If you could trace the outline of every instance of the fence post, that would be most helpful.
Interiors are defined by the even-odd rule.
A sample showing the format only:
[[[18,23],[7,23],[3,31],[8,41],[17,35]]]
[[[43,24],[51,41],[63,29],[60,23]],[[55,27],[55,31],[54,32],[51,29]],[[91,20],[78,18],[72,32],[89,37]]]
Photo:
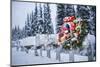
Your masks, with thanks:
[[[51,58],[51,54],[50,51],[51,53],[50,45],[47,45],[47,57],[50,58]]]
[[[70,48],[69,57],[69,62],[74,62],[74,53],[72,48]]]
[[[87,48],[88,60],[89,61],[93,61],[93,57],[91,45],[89,43],[89,47]]]
[[[40,56],[42,56],[42,48],[40,48]]]
[[[17,45],[16,50],[19,51],[20,45],[20,41],[18,39],[16,42]]]
[[[56,50],[56,60],[62,61],[61,60],[61,55],[60,54],[62,49],[62,45],[60,45]]]
[[[38,53],[36,47],[35,50],[35,56],[38,56]]]

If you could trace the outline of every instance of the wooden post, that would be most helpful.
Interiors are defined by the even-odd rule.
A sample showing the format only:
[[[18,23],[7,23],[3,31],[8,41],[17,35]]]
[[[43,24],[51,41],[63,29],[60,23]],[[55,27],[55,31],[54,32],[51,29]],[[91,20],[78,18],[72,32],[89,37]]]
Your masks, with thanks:
[[[74,62],[74,53],[72,48],[70,48],[69,57],[69,62]]]
[[[74,53],[73,46],[73,42],[74,41],[70,40],[70,45],[69,58],[69,62],[74,62]],[[74,36],[72,31],[70,31],[71,38],[73,38],[73,36]]]
[[[36,48],[35,51],[35,56],[38,56],[38,53]]]
[[[26,53],[29,53],[28,49],[26,47],[25,49]]]
[[[88,60],[89,61],[93,61],[93,57],[91,45],[89,43],[89,47],[87,48]]]
[[[48,49],[47,52],[47,57],[50,58],[51,58],[50,49]]]
[[[60,45],[56,50],[56,60],[62,61],[61,60],[61,55],[60,54],[62,49],[62,45]]]
[[[24,51],[25,50],[24,46],[21,46],[21,51]]]
[[[40,56],[42,56],[42,46],[40,49]]]
[[[49,45],[47,47],[47,57],[50,58],[51,58],[51,49]]]
[[[35,56],[38,56],[37,47],[38,44],[39,46],[39,41],[38,43],[39,39],[38,41],[39,35],[38,33],[35,37],[35,43],[36,41],[35,47],[35,51],[34,49]]]
[[[16,50],[19,51],[20,45],[20,41],[18,39],[16,42],[17,45]]]

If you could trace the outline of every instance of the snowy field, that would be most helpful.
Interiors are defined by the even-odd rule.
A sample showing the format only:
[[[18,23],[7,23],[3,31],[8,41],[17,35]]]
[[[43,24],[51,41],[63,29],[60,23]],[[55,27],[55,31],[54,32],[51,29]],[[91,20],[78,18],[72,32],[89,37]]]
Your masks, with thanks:
[[[48,58],[46,54],[47,54],[45,50],[42,51],[42,56],[35,56],[34,54],[34,50],[30,50],[29,53],[27,53],[24,51],[17,51],[16,48],[12,48],[12,65],[21,65],[34,64],[40,64],[53,63],[58,63],[65,62],[69,62],[69,54],[61,53],[61,61],[56,60],[56,54],[55,50],[51,50],[51,58]],[[77,61],[88,61],[88,57],[87,56],[83,56],[75,54],[74,56],[74,60]],[[38,50],[38,54],[39,52],[41,50]]]
[[[28,53],[27,54],[25,50],[21,51],[21,49],[20,47],[18,51],[16,48],[16,47],[12,47],[12,61],[12,65],[20,65],[35,64],[39,64],[54,63],[59,63],[66,62],[70,62],[69,56],[69,54],[70,56],[69,51],[64,52],[60,53],[61,60],[59,61],[60,60],[56,60],[56,48],[51,48],[50,55],[51,53],[51,58],[48,58],[47,55],[47,51],[48,49],[46,48],[47,50],[45,50],[42,49],[42,57],[40,54],[41,54],[40,52],[41,50],[39,49],[37,50],[39,55],[40,56],[35,56],[35,50],[33,49],[29,49]],[[19,40],[20,42],[20,44],[16,43],[16,40],[15,43],[12,44],[12,46],[14,45],[17,46],[28,46],[32,45],[36,46],[40,44],[44,44],[45,45],[50,43],[53,42],[55,43],[56,42],[56,38],[57,34],[53,35],[48,35],[50,36],[44,35],[42,34],[40,37],[39,35],[35,37],[27,37]],[[74,52],[74,62],[84,61],[88,61],[88,56],[84,55],[84,56],[79,53]],[[89,43],[86,42],[91,39],[93,40],[93,38],[96,39],[93,37],[89,35],[88,35],[86,39],[89,39],[87,40],[86,40],[83,46],[86,47],[88,47],[85,45]],[[86,52],[85,48],[82,52],[84,54]],[[48,37],[49,39],[50,40],[47,39]],[[91,42],[94,43],[93,41]],[[12,42],[14,42],[13,40]],[[93,45],[92,46],[93,48]]]

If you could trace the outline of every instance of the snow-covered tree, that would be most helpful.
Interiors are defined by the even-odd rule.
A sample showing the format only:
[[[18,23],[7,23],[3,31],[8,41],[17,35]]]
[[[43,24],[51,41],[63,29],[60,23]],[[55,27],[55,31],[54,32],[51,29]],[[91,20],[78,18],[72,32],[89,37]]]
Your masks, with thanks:
[[[63,24],[63,20],[65,13],[65,9],[63,4],[57,4],[57,34],[60,30],[60,26]]]
[[[37,14],[38,10],[37,7],[37,3],[35,3],[35,5],[34,14],[32,10],[32,19],[31,23],[32,35],[35,36],[37,32],[38,28],[37,30]]]
[[[43,12],[44,16],[44,23],[43,21],[44,25],[44,29],[43,33],[46,34],[52,34],[53,32],[53,26],[51,20],[50,9],[49,4],[44,4],[44,14]]]
[[[41,34],[42,33],[44,29],[43,24],[44,26],[43,22],[43,18],[42,9],[41,3],[37,4],[39,5],[38,9],[37,18],[37,29],[38,27],[37,33]]]
[[[31,26],[29,14],[27,14],[27,20],[25,22],[25,30],[27,35],[25,36],[31,36]]]
[[[66,5],[64,5],[64,15],[67,16],[75,16],[75,14],[74,5],[68,4]]]
[[[12,40],[16,40],[21,39],[21,28],[20,30],[19,26],[14,26],[16,27],[12,28]]]

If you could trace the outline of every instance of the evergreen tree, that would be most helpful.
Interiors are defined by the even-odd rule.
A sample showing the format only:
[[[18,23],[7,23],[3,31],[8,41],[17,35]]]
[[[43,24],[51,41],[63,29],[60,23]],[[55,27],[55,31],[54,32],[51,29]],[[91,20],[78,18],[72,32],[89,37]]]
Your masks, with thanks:
[[[18,25],[18,28],[16,25],[15,28],[12,29],[12,40],[16,40],[21,39],[21,30]]]
[[[21,32],[19,26],[17,28],[17,38],[20,39],[22,37],[20,36]]]
[[[26,36],[31,36],[31,27],[29,14],[27,14],[27,20],[25,22],[25,26]]]
[[[35,10],[34,15],[32,10],[32,16],[31,27],[32,31],[31,31],[33,36],[35,36],[37,32],[38,28],[37,30],[37,14],[38,10],[37,7],[37,3],[35,3]]]
[[[51,21],[50,10],[49,4],[44,4],[44,29],[43,33],[46,34],[52,34],[53,32],[53,26]]]
[[[16,34],[17,35],[16,33],[17,31],[16,25],[13,29],[12,27],[12,40],[16,40],[17,38]]]
[[[42,12],[42,8],[40,3],[39,2],[39,7],[37,16],[38,20],[37,18],[38,23],[37,21],[38,25],[37,26],[38,28],[38,30],[37,30],[40,35],[43,31],[43,21]]]
[[[94,6],[87,6],[89,13],[89,18],[88,22],[89,28],[89,33],[93,35],[96,35],[96,7]]]
[[[65,13],[65,8],[63,4],[58,4],[57,7],[57,34],[60,30],[60,26],[63,24],[63,20]]]
[[[81,17],[83,19],[89,19],[89,12],[87,6],[88,5],[83,5],[85,6],[81,5],[76,6],[78,7],[78,13],[79,17]]]
[[[75,16],[75,14],[74,5],[68,4],[66,5],[64,5],[64,13],[65,17],[68,16]]]
[[[43,15],[42,8],[41,4],[39,4],[40,10],[40,20],[39,21],[41,26],[40,27],[40,33],[43,33],[44,28],[43,25],[44,25],[43,22]]]
[[[21,31],[21,38],[25,38],[26,36],[25,27],[23,27],[23,29]]]

